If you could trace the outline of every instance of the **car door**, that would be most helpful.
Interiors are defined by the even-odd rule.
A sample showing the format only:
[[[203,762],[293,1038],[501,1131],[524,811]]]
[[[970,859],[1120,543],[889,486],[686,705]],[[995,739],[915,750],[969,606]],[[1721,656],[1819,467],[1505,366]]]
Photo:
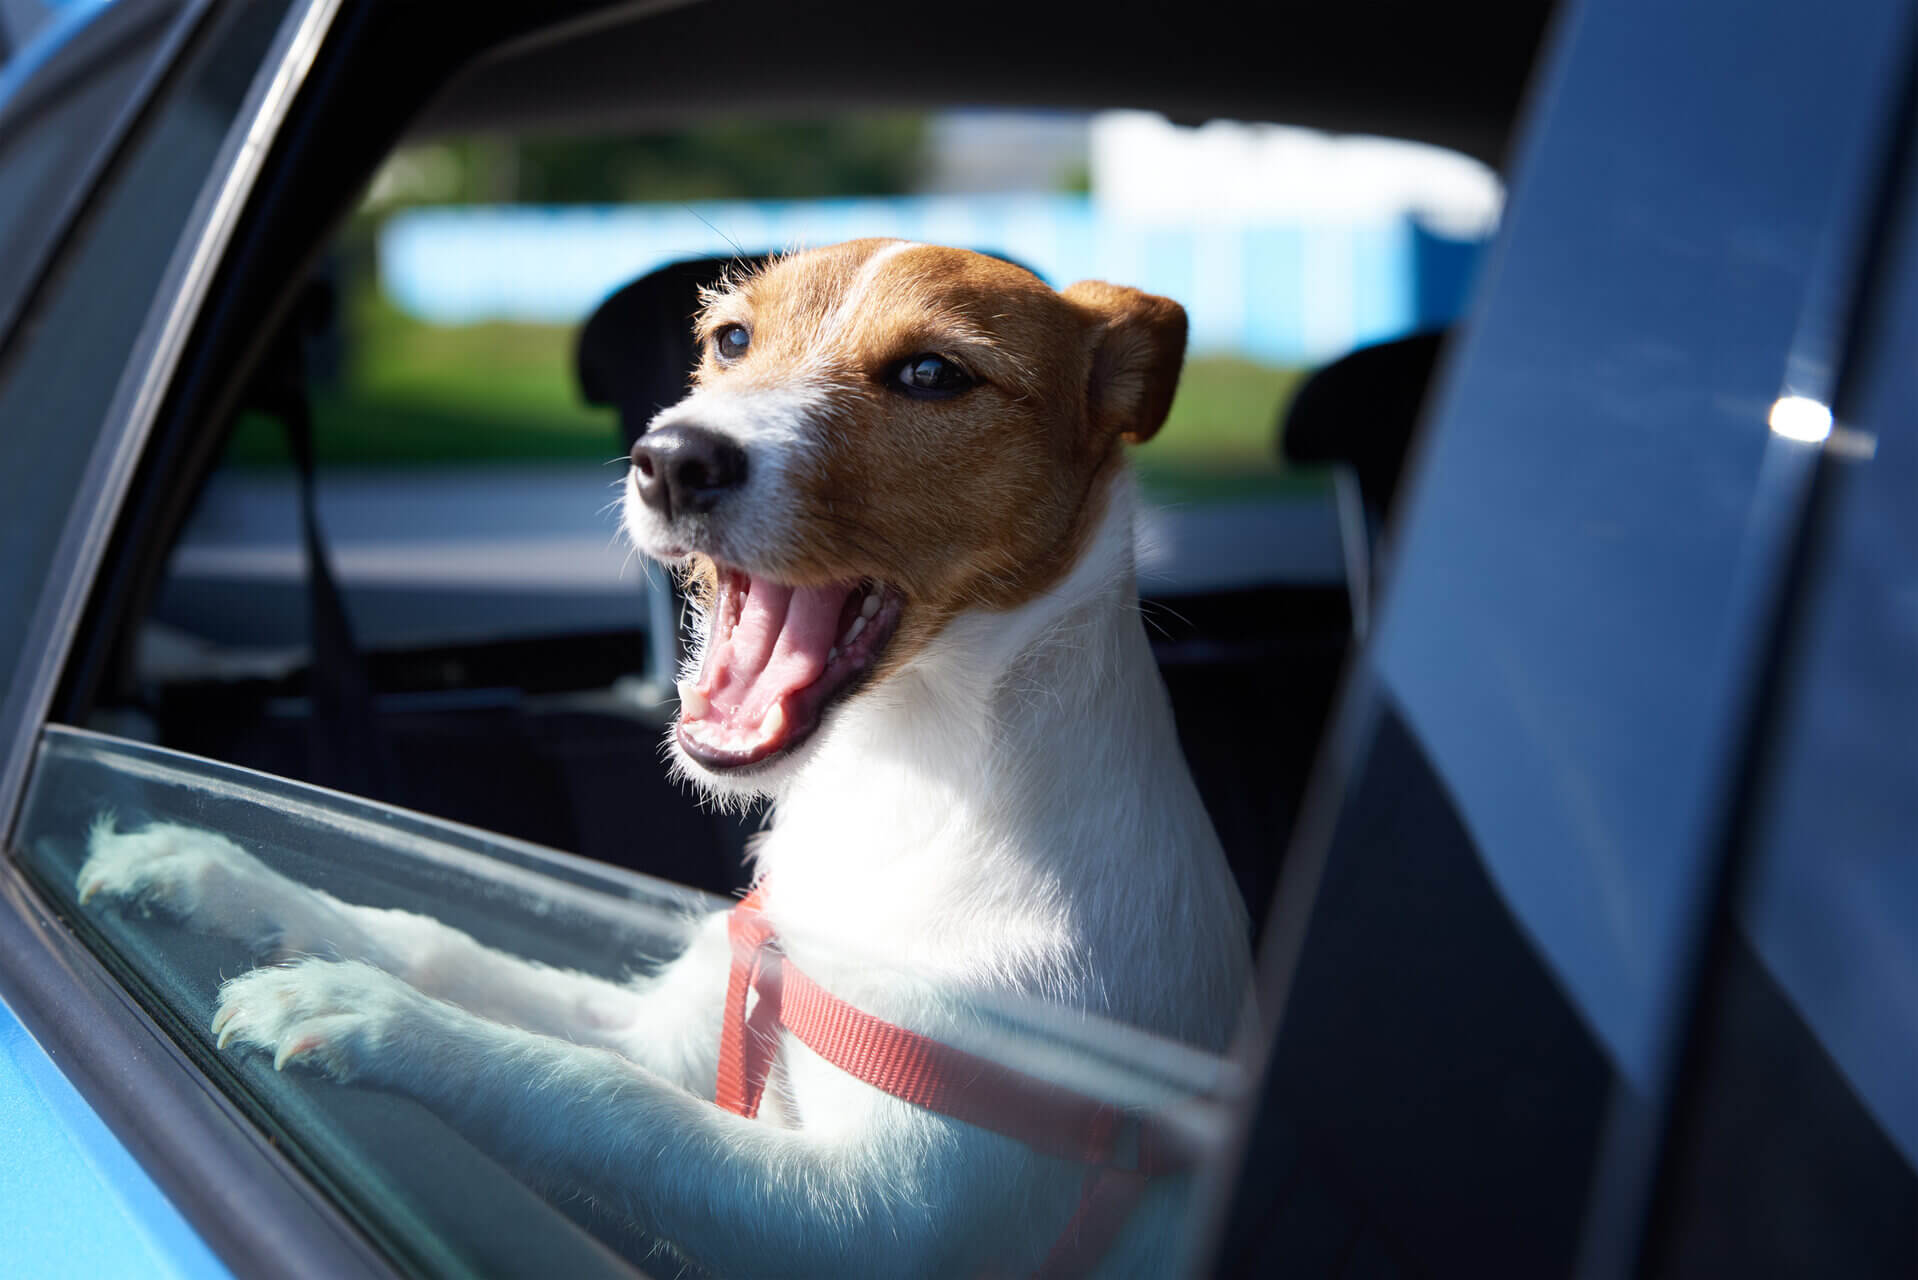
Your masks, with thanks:
[[[1654,1189],[1710,1171],[1661,1157],[1681,1102],[1697,992],[1727,989],[1698,963],[1720,900],[1728,798],[1750,767],[1750,727],[1816,464],[1766,421],[1781,400],[1836,404],[1836,392],[1792,381],[1805,351],[1847,352],[1829,301],[1851,296],[1824,249],[1871,240],[1853,221],[1882,180],[1910,50],[1894,4],[1828,16],[1798,6],[1674,15],[1649,4],[1577,10],[1564,21],[1491,282],[1446,378],[1409,507],[1395,525],[1392,586],[1328,754],[1320,800],[1283,889],[1267,970],[1277,1031],[1271,1107],[1255,1135],[1225,1259],[1312,1272],[1548,1274],[1631,1269]],[[298,257],[415,103],[462,54],[513,29],[486,6],[456,32],[405,15],[321,4],[220,9],[141,128],[175,145],[128,152],[0,358],[0,419],[35,451],[3,478],[10,557],[0,607],[0,668],[10,682],[0,720],[0,800],[12,821],[0,916],[0,977],[6,996],[156,1178],[236,1267],[270,1273],[443,1269],[618,1268],[589,1210],[557,1211],[490,1171],[422,1116],[222,1062],[205,1026],[213,983],[246,958],[167,933],[165,922],[90,912],[73,895],[85,831],[105,812],[229,827],[266,859],[315,883],[383,886],[391,901],[448,910],[476,935],[566,964],[636,964],[663,941],[671,893],[503,840],[47,721],[114,660],[102,618],[141,588],[125,540],[164,530],[188,498],[148,479],[176,475],[222,395],[221,372],[245,361]],[[349,94],[373,105],[317,155],[287,141]],[[348,51],[382,43],[417,75],[352,79]],[[1752,66],[1790,67],[1792,94],[1751,78]]]
[[[1310,813],[1287,865],[1263,962],[1270,1035],[1264,1103],[1212,1266],[1232,1274],[1386,1275],[1909,1274],[1913,1266],[1912,928],[1911,726],[1909,585],[1914,543],[1884,503],[1909,477],[1908,276],[1914,43],[1909,6],[1623,4],[1571,8],[1533,105],[1495,258],[1427,417],[1408,500],[1394,526],[1380,620],[1348,684]],[[1873,1035],[1859,1021],[1867,1000],[1885,1024]]]

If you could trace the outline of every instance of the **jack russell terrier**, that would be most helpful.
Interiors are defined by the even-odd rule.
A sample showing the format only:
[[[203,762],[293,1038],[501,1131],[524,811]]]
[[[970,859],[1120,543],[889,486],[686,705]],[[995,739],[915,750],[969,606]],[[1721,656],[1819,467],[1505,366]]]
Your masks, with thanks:
[[[1166,417],[1183,359],[1185,315],[1173,301],[1094,281],[1056,292],[1022,268],[978,253],[869,239],[780,258],[707,294],[696,328],[704,349],[690,394],[658,415],[633,448],[623,519],[638,549],[683,571],[703,617],[670,742],[676,770],[721,802],[772,801],[775,818],[755,847],[757,889],[740,907],[698,923],[677,959],[627,986],[506,956],[429,917],[345,902],[280,876],[219,835],[169,824],[120,833],[107,815],[93,829],[78,894],[152,906],[295,962],[258,968],[223,984],[211,1030],[229,1045],[417,1099],[537,1183],[587,1194],[720,1275],[1164,1274],[1176,1262],[1187,1173],[1165,1125],[956,1047],[978,1026],[971,1002],[1030,997],[1222,1052],[1241,1016],[1250,967],[1246,914],[1186,766],[1139,614],[1133,571],[1133,489],[1120,441],[1149,438]]]

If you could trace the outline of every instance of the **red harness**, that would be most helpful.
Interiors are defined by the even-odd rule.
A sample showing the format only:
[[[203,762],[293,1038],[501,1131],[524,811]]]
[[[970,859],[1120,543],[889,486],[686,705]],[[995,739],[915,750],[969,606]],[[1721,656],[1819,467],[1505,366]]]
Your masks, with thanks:
[[[1148,1116],[1134,1114],[941,1043],[872,1016],[826,992],[772,948],[773,930],[762,914],[759,889],[735,906],[728,921],[733,957],[725,1006],[715,1099],[720,1107],[749,1118],[757,1114],[783,1027],[831,1064],[877,1089],[915,1105],[1012,1138],[1044,1154],[1090,1165],[1076,1210],[1035,1277],[1083,1275],[1097,1263],[1152,1177],[1184,1167],[1168,1134]],[[749,987],[760,996],[749,1018],[745,1006]]]

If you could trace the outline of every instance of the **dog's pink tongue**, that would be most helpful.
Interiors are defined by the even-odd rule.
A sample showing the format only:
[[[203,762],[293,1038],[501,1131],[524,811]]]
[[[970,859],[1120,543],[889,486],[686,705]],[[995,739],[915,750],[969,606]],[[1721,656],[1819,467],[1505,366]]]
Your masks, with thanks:
[[[759,725],[776,700],[813,682],[824,672],[849,587],[791,588],[753,578],[747,585],[739,616],[727,641],[708,653],[699,683],[710,707],[709,715],[739,729]]]

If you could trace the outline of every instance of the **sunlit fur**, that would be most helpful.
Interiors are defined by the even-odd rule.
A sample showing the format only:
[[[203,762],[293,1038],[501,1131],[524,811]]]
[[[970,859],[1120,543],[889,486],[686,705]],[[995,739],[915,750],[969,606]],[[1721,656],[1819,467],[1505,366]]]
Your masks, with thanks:
[[[772,824],[754,848],[770,917],[792,962],[853,1005],[933,1036],[964,1036],[976,1001],[1029,996],[1221,1051],[1241,1014],[1249,963],[1244,912],[1188,772],[1140,619],[1132,565],[1134,491],[1118,441],[1149,436],[1166,414],[1184,342],[1184,314],[1166,300],[1098,283],[1056,293],[1020,268],[967,253],[894,242],[860,242],[784,259],[709,296],[700,332],[746,323],[753,337],[745,357],[723,368],[709,351],[692,395],[660,417],[730,434],[749,452],[749,487],[700,516],[664,522],[628,493],[626,522],[638,546],[710,584],[713,560],[801,585],[872,576],[904,593],[902,622],[872,676],[779,765],[739,779],[679,758],[685,775],[720,798],[770,797]],[[95,830],[81,891],[163,906],[255,944],[337,957],[253,971],[226,984],[216,1025],[226,1041],[418,1098],[542,1185],[590,1195],[719,1275],[820,1277],[1024,1274],[1040,1261],[1074,1211],[1085,1169],[874,1091],[785,1036],[762,1116],[750,1121],[711,1106],[729,954],[722,915],[695,925],[679,958],[630,986],[528,964],[425,917],[346,904],[269,872],[224,838],[183,828],[121,834],[109,821]],[[1172,1264],[1186,1177],[1156,1179],[1099,1274],[1158,1276]],[[957,358],[984,381],[955,399],[915,402],[883,385],[895,363],[925,350]],[[250,911],[214,910],[222,895],[243,894]]]
[[[741,443],[749,457],[747,490],[710,513],[664,520],[642,502],[630,478],[624,504],[627,528],[640,550],[684,567],[701,599],[713,578],[711,560],[801,586],[864,577],[892,584],[908,601],[902,624],[874,676],[883,684],[965,610],[1000,613],[1042,596],[1074,562],[1098,522],[1114,472],[1122,468],[1120,441],[1150,437],[1168,410],[1183,355],[1186,319],[1176,303],[1094,281],[1058,293],[1022,267],[978,254],[909,242],[867,240],[775,260],[708,293],[696,325],[703,352],[692,395],[657,415],[654,426],[698,425]],[[775,796],[810,751],[810,745],[771,766],[745,774],[711,772],[676,750],[676,769],[723,801]],[[893,389],[890,377],[908,357],[930,352],[947,356],[980,380],[970,392],[950,400],[916,400]],[[722,362],[711,339],[729,324],[743,326],[752,337],[744,357]]]

